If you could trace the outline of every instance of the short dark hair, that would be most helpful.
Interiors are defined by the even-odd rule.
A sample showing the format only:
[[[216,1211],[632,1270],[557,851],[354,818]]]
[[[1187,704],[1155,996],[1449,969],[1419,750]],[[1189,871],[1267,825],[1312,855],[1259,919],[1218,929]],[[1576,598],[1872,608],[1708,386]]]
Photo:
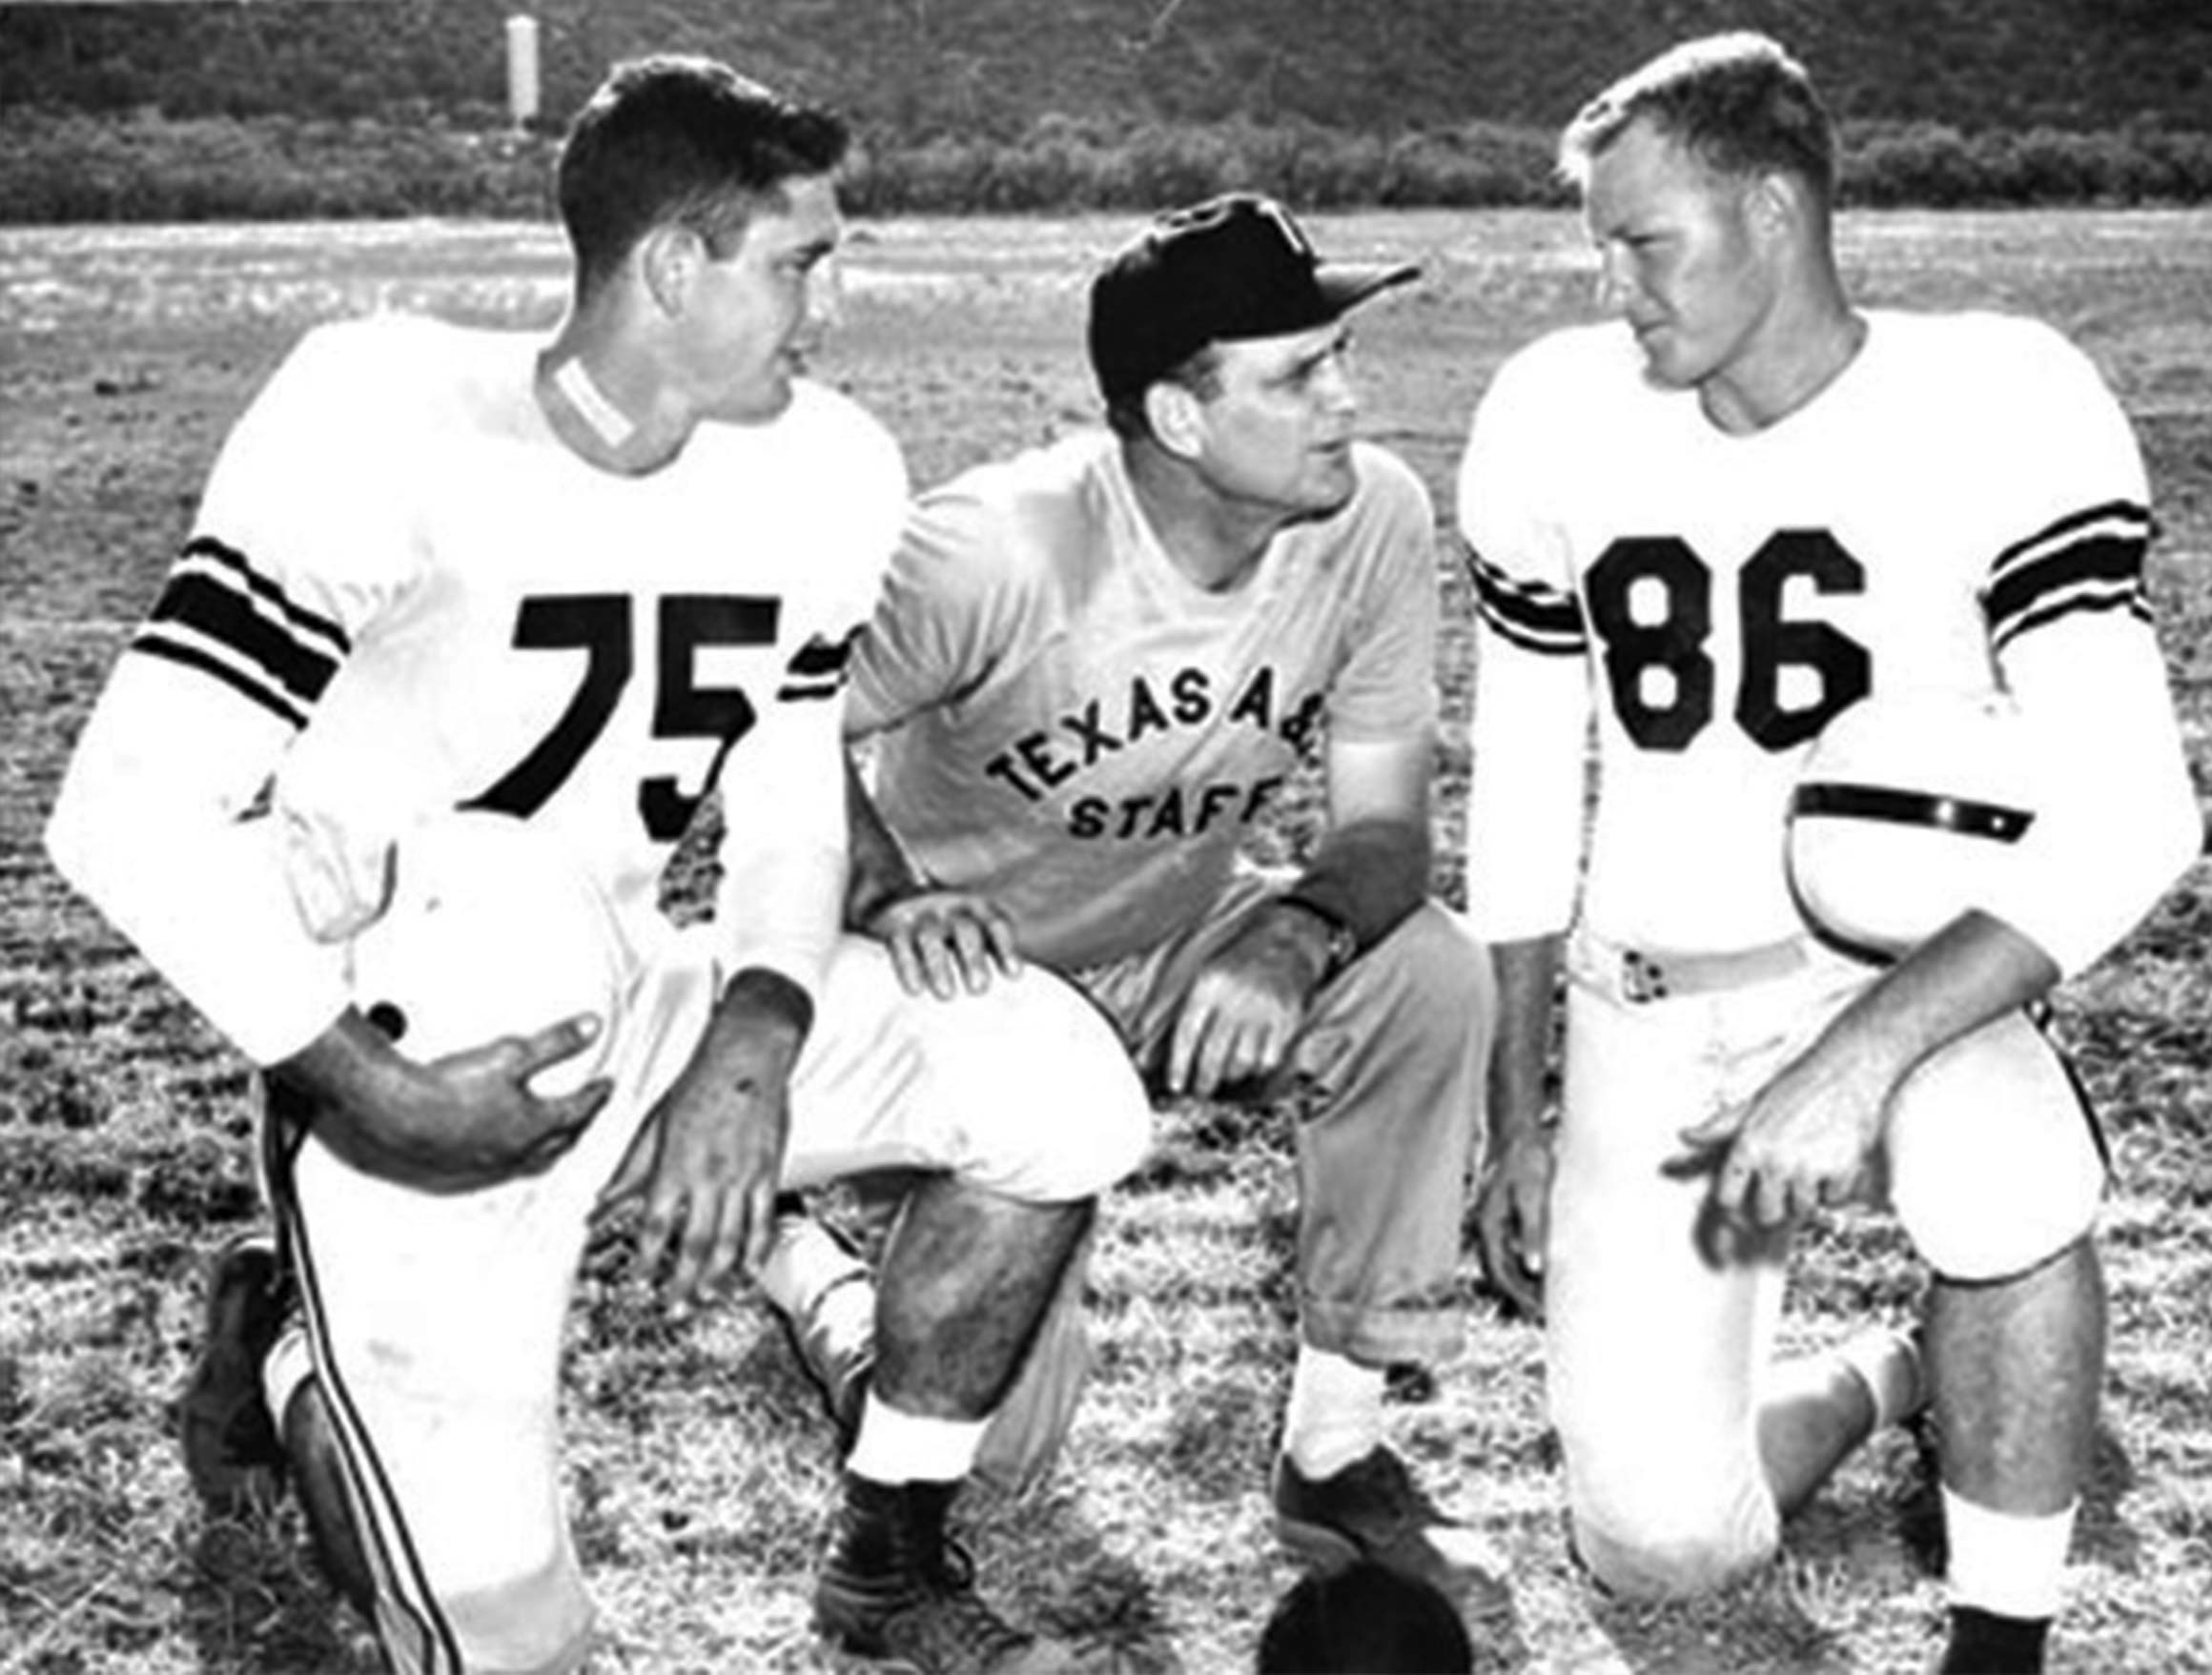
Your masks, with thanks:
[[[1613,84],[1586,104],[1563,133],[1558,157],[1560,173],[1579,188],[1587,184],[1590,163],[1637,120],[1645,120],[1717,174],[1740,176],[1781,171],[1805,180],[1824,206],[1833,201],[1838,173],[1833,122],[1804,68],[1769,36],[1753,31],[1732,31],[1683,42]]]
[[[1219,343],[1209,343],[1168,371],[1157,380],[1180,385],[1205,401],[1220,393],[1222,350]],[[1150,384],[1140,389],[1118,391],[1105,398],[1105,418],[1112,433],[1127,440],[1146,439],[1154,434],[1146,404]]]
[[[1262,1632],[1258,1649],[1257,1675],[1463,1675],[1473,1668],[1473,1644],[1458,1610],[1436,1585],[1362,1559],[1338,1570],[1310,1572],[1280,1597]]]
[[[586,298],[601,289],[643,237],[663,225],[695,229],[719,257],[733,247],[763,205],[782,206],[787,181],[830,174],[843,162],[851,141],[844,122],[827,110],[785,99],[713,59],[665,53],[617,64],[574,119],[564,140],[555,177],[559,208],[575,260],[577,295]]]

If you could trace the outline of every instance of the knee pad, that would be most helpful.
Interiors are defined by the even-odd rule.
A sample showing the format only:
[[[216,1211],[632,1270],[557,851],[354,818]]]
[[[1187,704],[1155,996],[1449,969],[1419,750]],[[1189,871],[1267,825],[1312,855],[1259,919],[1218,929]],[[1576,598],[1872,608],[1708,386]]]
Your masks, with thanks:
[[[1969,1282],[2002,1278],[2036,1267],[2087,1234],[2096,1224],[2107,1170],[2093,1118],[2061,1057],[2024,1014],[2001,1017],[1936,1054],[1908,1078],[1895,1098],[1885,1146],[1888,1199],[1922,1258],[1936,1274]],[[2001,1158],[2004,1177],[2002,1193],[1987,1190],[1986,1172]]]

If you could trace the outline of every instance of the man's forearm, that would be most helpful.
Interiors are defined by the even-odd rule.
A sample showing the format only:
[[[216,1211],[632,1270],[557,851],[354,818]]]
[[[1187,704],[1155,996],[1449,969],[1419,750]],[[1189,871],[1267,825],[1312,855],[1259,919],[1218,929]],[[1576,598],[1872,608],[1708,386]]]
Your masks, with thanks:
[[[1825,1034],[1852,1041],[1878,1059],[1897,1080],[1956,1040],[2046,993],[2060,976],[2057,961],[2035,941],[2002,920],[1982,912],[1968,912],[1930,939],[1862,991],[1831,1024]]]
[[[358,1011],[349,1009],[299,1051],[267,1067],[266,1077],[297,1096],[285,1107],[304,1116],[323,1141],[359,1169],[381,1177],[405,1178],[420,1151],[424,1135],[419,1129],[414,1067],[392,1048],[385,1035]]]
[[[1324,835],[1311,861],[1285,893],[1284,900],[1308,906],[1321,917],[1349,930],[1355,951],[1362,951],[1380,942],[1426,898],[1431,849],[1425,827],[1408,821],[1377,818],[1352,822]]]
[[[926,885],[881,815],[849,751],[846,758],[849,848],[849,874],[844,921],[849,928],[860,929],[887,905],[918,893]]]
[[[1564,937],[1554,935],[1492,945],[1491,953],[1497,983],[1497,1024],[1488,1073],[1488,1099],[1491,1124],[1499,1139],[1542,1122],[1552,1104],[1549,1076],[1557,979],[1563,958]]]

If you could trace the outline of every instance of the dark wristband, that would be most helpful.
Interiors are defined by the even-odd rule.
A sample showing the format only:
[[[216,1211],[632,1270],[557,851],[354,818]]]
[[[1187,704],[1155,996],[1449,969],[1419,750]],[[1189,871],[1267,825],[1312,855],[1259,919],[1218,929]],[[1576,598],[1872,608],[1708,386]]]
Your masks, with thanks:
[[[1288,887],[1284,894],[1321,916],[1349,929],[1355,955],[1382,942],[1424,900],[1429,851],[1426,834],[1405,821],[1377,817],[1351,822],[1329,834]]]
[[[735,974],[724,990],[725,999],[733,997],[788,1021],[803,1038],[810,1030],[814,1010],[812,998],[803,987],[778,971],[763,967],[747,967]]]

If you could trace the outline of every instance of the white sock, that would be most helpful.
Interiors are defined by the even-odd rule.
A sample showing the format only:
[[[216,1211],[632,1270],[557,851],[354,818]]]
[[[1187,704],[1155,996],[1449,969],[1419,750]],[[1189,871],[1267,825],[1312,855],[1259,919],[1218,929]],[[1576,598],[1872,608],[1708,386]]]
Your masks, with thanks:
[[[805,1318],[826,1298],[848,1280],[871,1277],[868,1267],[811,1216],[803,1212],[788,1212],[777,1215],[769,1254],[756,1280],[768,1300],[793,1318]],[[871,1298],[873,1288],[850,1288]]]
[[[2064,1570],[2079,1501],[2054,1516],[2025,1516],[2001,1513],[1968,1501],[1944,1485],[1941,1494],[1949,1556],[1948,1580],[1951,1603],[2014,1618],[2049,1620],[2057,1615],[2061,1602]]]
[[[262,1362],[261,1379],[264,1400],[281,1437],[286,1413],[294,1396],[314,1374],[313,1359],[302,1319],[296,1314],[285,1322]]]
[[[866,1399],[856,1442],[846,1463],[849,1471],[876,1482],[894,1484],[911,1481],[951,1482],[966,1479],[973,1467],[989,1421],[942,1420],[907,1413],[885,1404],[871,1389]]]
[[[1296,1357],[1286,1415],[1284,1449],[1301,1475],[1312,1481],[1331,1476],[1371,1452],[1382,1440],[1385,1371],[1301,1342]]]
[[[1917,1415],[1927,1400],[1926,1382],[1917,1342],[1910,1334],[1886,1327],[1871,1329],[1833,1347],[1831,1353],[1852,1369],[1869,1391],[1874,1409],[1874,1431],[1877,1432]]]

